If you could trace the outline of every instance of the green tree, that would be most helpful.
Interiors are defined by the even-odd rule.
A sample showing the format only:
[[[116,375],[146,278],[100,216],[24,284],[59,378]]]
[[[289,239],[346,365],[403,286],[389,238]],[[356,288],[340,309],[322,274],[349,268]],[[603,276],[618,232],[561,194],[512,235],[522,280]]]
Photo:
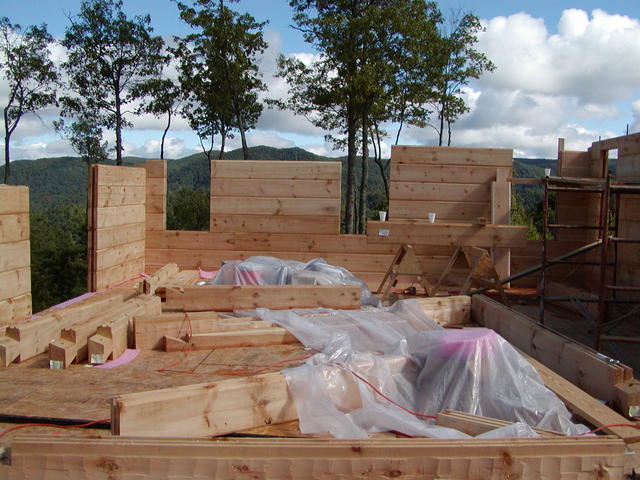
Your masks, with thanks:
[[[139,99],[141,94],[133,87],[144,80],[158,76],[164,58],[161,54],[164,43],[160,36],[153,36],[149,15],[139,16],[129,19],[122,10],[122,0],[83,0],[79,14],[71,20],[71,24],[67,29],[62,44],[68,51],[68,60],[62,64],[69,78],[69,87],[76,95],[63,97],[63,116],[74,117],[90,111],[95,116],[94,125],[115,130],[116,165],[122,165],[122,129],[132,125],[126,118],[126,106]]]
[[[440,71],[436,98],[433,103],[438,115],[438,125],[429,124],[438,132],[438,143],[441,147],[444,143],[445,123],[447,127],[447,145],[451,145],[451,128],[456,119],[469,110],[461,96],[461,88],[469,83],[470,79],[480,77],[484,71],[493,71],[496,67],[485,55],[474,48],[477,41],[477,35],[484,30],[478,17],[469,13],[463,15],[459,13],[452,13],[448,22],[442,25],[440,32],[440,40],[435,58],[437,67]]]
[[[179,84],[168,78],[154,78],[140,85],[138,89],[141,95],[146,97],[146,101],[142,103],[136,113],[149,113],[159,117],[163,115],[167,115],[167,122],[161,138],[160,153],[160,159],[164,159],[164,146],[167,133],[171,126],[172,117],[179,112],[184,98],[184,94]]]
[[[108,160],[108,143],[102,140],[103,136],[103,130],[96,122],[96,116],[84,111],[79,113],[70,125],[65,125],[63,121],[59,120],[54,122],[54,126],[65,135],[75,152],[79,155],[81,160],[87,164],[104,162]]]
[[[33,310],[37,312],[53,305],[82,294],[86,292],[86,278],[87,274],[86,257],[86,211],[81,205],[73,204],[68,204],[63,207],[45,212],[31,212],[31,261]]]
[[[167,230],[181,230],[200,231],[209,229],[209,193],[201,189],[193,189],[184,187],[179,190],[168,194],[167,205]]]
[[[298,59],[279,57],[279,75],[288,81],[291,94],[286,101],[272,102],[283,108],[289,108],[297,114],[305,116],[315,124],[335,133],[326,136],[337,148],[347,148],[347,175],[345,209],[345,226],[348,234],[363,230],[367,215],[366,208],[370,131],[383,120],[381,113],[386,110],[404,71],[410,67],[406,59],[416,53],[423,35],[422,29],[433,22],[434,4],[418,0],[337,0],[332,2],[307,0],[291,0],[296,26],[320,54],[320,59],[308,66]],[[356,178],[357,150],[361,148],[361,175],[359,183]]]
[[[19,24],[12,24],[8,18],[4,17],[0,19],[0,69],[8,84],[8,99],[4,108],[5,146],[5,162],[4,183],[9,183],[10,173],[10,139],[24,114],[29,113],[34,113],[48,105],[57,103],[55,90],[58,80],[58,73],[50,57],[48,47],[54,40],[48,32],[45,24],[38,26],[31,26],[23,30]]]
[[[224,153],[225,138],[232,136],[234,130],[240,134],[244,158],[250,158],[245,132],[255,127],[263,108],[258,99],[258,93],[266,89],[258,70],[257,58],[267,47],[262,30],[265,24],[258,22],[249,14],[240,14],[225,6],[224,0],[194,0],[193,7],[178,1],[181,19],[198,31],[178,40],[178,46],[174,51],[180,59],[181,81],[184,90],[190,93],[184,111],[192,126],[201,137],[201,144],[206,155],[211,156],[212,146],[205,150],[201,136],[221,135],[220,159]]]

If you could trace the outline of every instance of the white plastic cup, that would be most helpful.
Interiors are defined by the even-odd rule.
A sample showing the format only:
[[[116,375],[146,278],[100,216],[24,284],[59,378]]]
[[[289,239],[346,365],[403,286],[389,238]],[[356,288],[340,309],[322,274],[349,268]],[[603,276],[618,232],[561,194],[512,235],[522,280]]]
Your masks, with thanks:
[[[428,221],[431,223],[435,223],[436,213],[434,212],[429,212],[428,215]]]
[[[381,221],[385,221],[386,219],[387,212],[385,211],[379,211],[379,220]]]
[[[550,177],[551,173],[551,169],[549,168],[545,168],[544,171],[545,173],[545,177]]]

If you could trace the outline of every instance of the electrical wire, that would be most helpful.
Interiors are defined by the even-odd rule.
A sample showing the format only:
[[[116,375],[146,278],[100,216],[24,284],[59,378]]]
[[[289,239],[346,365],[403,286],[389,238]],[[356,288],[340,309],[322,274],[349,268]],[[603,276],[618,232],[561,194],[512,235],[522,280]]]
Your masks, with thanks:
[[[96,420],[88,422],[84,424],[76,425],[61,425],[45,423],[26,423],[13,426],[6,429],[0,432],[0,438],[7,434],[11,432],[22,428],[29,427],[42,427],[63,428],[67,429],[72,428],[87,428],[93,425],[100,423],[109,422],[111,418],[106,418],[104,419]]]

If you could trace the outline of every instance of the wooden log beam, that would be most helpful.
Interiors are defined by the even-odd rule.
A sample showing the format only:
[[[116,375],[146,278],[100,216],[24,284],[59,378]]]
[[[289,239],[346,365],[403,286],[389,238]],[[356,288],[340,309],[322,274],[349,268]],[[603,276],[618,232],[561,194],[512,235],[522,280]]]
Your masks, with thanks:
[[[625,426],[610,426],[608,425],[630,424],[627,419],[594,398],[535,359],[521,352],[537,371],[546,387],[553,391],[566,405],[569,410],[583,418],[597,428],[604,427],[604,431],[609,434],[618,436],[626,443],[631,444],[640,442],[640,430]]]
[[[485,480],[517,479],[521,480],[602,479],[621,480],[624,474],[625,451],[623,442],[613,438],[560,438],[468,440],[454,441],[443,439],[375,439],[363,440],[260,438],[228,438],[223,441],[121,437],[70,437],[55,435],[21,435],[12,442],[11,478],[32,478],[35,471],[46,477],[62,472],[65,478],[116,478],[142,480],[160,478],[171,480],[215,478],[233,479],[258,478],[276,478],[284,480],[301,480],[325,478],[402,478]]]
[[[432,245],[494,247],[522,247],[526,246],[527,227],[510,225],[480,225],[473,223],[453,223],[441,222],[431,223],[421,220],[392,220],[384,222],[369,220],[367,224],[367,241],[371,243],[408,243],[414,245]]]
[[[434,321],[442,326],[467,324],[471,323],[471,297],[462,295],[460,296],[418,298],[416,299],[423,311]]]
[[[168,288],[166,292],[166,300],[165,309],[170,310],[197,311],[205,311],[209,310],[222,311],[248,310],[262,307],[272,309],[313,308],[360,309],[360,286],[354,286],[218,286],[204,285],[195,287],[175,288]]]
[[[436,424],[444,427],[453,428],[472,436],[476,436],[489,431],[512,424],[512,422],[476,415],[466,413],[453,410],[445,410],[437,414]],[[533,428],[540,435],[546,437],[564,437],[564,434],[545,429]]]
[[[515,347],[536,359],[594,397],[604,400],[619,407],[630,404],[634,400],[622,400],[627,392],[620,391],[616,386],[625,384],[638,385],[638,381],[633,378],[633,370],[629,367],[609,359],[561,334],[483,295],[473,295],[471,303],[472,319],[482,325],[496,331]],[[640,391],[640,385],[635,391]]]
[[[207,350],[221,348],[254,347],[258,346],[279,345],[298,343],[296,337],[283,328],[275,327],[270,328],[221,332],[194,334],[184,340],[173,337],[165,337],[165,351],[169,352],[182,351],[187,349],[196,350]]]
[[[264,329],[272,326],[271,323],[259,320],[253,317],[235,317],[225,318],[213,312],[190,312],[187,317],[184,313],[163,313],[159,315],[137,316],[133,318],[135,346],[138,349],[142,350],[163,349],[163,337],[177,337],[192,334],[210,333],[233,330],[242,330],[258,328]]]
[[[130,317],[124,315],[117,319],[112,321],[106,325],[101,325],[97,327],[96,334],[89,338],[87,344],[89,361],[93,364],[102,364],[109,360],[115,360],[125,351],[128,345],[128,336]]]
[[[143,280],[142,285],[142,290],[144,294],[154,294],[157,287],[161,284],[167,281],[172,277],[178,274],[179,269],[176,263],[169,263],[157,270],[151,275]]]

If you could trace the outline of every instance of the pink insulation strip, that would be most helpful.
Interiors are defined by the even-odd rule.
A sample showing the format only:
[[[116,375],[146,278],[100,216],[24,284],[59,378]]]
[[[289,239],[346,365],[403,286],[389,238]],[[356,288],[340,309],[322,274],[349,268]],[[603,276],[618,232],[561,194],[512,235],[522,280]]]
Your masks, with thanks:
[[[132,361],[136,358],[140,351],[141,350],[135,349],[126,349],[122,355],[115,360],[99,365],[97,365],[93,368],[106,369],[110,369],[118,367],[126,364]]]

